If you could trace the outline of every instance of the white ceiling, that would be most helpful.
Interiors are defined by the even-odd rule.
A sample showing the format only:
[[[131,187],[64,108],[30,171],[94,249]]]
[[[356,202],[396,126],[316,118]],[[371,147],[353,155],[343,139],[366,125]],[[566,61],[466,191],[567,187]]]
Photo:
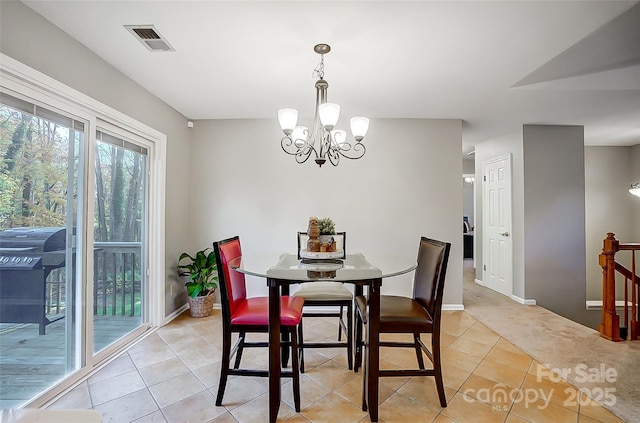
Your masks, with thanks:
[[[465,1],[96,1],[22,1],[189,119],[274,118],[279,107],[296,107],[304,117],[312,116],[315,94],[312,72],[321,57],[312,51],[316,43],[329,43],[333,50],[325,56],[325,78],[329,83],[329,100],[342,105],[342,117],[338,125],[347,129],[347,116],[364,115],[373,118],[452,118],[464,120],[463,153],[487,139],[520,131],[522,124],[554,124],[585,125],[585,145],[640,145],[640,3],[635,1]],[[172,52],[150,52],[123,26],[152,24],[176,50]]]

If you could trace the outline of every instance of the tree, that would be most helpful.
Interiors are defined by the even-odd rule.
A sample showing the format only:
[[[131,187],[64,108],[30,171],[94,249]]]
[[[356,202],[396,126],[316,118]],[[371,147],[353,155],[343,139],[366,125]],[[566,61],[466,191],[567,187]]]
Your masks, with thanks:
[[[67,184],[68,180],[67,171],[70,140],[72,130],[49,120],[27,114],[1,105],[0,114],[3,119],[0,129],[0,153],[2,157],[2,195],[0,195],[0,228],[27,226],[63,226],[65,221]]]

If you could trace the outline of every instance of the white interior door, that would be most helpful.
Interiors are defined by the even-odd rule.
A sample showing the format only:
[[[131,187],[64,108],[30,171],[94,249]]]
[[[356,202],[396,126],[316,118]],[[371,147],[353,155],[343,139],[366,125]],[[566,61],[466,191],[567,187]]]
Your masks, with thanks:
[[[511,155],[495,158],[483,163],[483,219],[484,223],[483,250],[484,263],[483,270],[483,283],[488,287],[507,296],[511,296],[512,290],[512,243],[511,228],[512,224],[511,207]]]

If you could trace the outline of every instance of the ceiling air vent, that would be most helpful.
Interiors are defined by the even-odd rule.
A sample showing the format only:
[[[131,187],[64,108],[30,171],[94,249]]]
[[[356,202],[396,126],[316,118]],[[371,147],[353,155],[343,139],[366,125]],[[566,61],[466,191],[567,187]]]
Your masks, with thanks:
[[[155,52],[175,51],[175,50],[162,35],[160,35],[153,25],[124,25],[125,28],[149,50]]]

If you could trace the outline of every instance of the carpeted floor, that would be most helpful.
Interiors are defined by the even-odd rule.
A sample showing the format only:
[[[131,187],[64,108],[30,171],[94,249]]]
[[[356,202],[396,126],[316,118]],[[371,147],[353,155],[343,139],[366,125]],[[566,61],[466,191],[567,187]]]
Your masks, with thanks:
[[[503,295],[475,283],[473,268],[465,261],[464,300],[465,311],[544,365],[564,372],[567,381],[580,389],[626,422],[640,422],[640,341],[628,341],[615,343],[600,337],[598,332],[594,330],[555,314],[539,306],[529,306],[520,304]]]

